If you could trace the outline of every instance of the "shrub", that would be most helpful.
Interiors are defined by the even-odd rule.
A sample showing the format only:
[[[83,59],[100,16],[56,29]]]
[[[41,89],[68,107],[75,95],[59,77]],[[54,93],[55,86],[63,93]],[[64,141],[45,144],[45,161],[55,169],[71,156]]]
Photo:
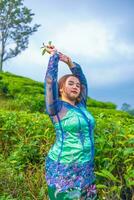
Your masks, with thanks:
[[[39,113],[32,113],[13,111],[12,112],[1,110],[0,113],[1,149],[2,159],[1,175],[2,185],[3,195],[7,194],[13,198],[22,199],[27,195],[27,199],[40,199],[47,198],[47,186],[44,177],[44,159],[55,139],[54,129],[50,120],[47,115]],[[96,181],[99,198],[109,200],[119,199],[122,197],[128,199],[132,196],[134,183],[133,180],[134,176],[133,171],[133,155],[134,151],[132,146],[134,141],[134,118],[130,115],[124,112],[113,110],[92,108],[88,108],[94,116],[96,121],[95,136],[95,167]]]

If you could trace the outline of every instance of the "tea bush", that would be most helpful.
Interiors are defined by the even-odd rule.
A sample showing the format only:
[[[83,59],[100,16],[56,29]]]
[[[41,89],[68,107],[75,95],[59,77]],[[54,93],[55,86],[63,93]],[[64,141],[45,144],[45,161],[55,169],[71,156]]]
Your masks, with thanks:
[[[24,199],[27,195],[27,199],[47,199],[47,188],[44,176],[44,159],[55,139],[54,129],[48,116],[37,112],[33,113],[0,110],[1,149],[2,161],[1,171],[2,189],[4,195],[8,194],[9,198]],[[134,118],[126,113],[120,111],[101,109],[97,112],[95,108],[90,108],[89,110],[94,116],[96,120],[95,137],[95,166],[96,182],[99,195],[99,198],[108,200],[121,199],[121,195],[124,195],[126,199],[131,199],[134,184],[133,179],[134,176],[133,171],[134,148],[133,150],[134,134]]]
[[[12,74],[8,72],[4,73],[0,73],[0,95],[1,95],[8,98],[5,99],[7,100],[11,99],[10,103],[5,105],[6,108],[12,110],[27,110],[27,109],[33,112],[37,111],[44,112],[44,84],[30,79]],[[110,102],[104,102],[98,101],[88,97],[87,104],[87,106],[92,107],[97,107],[111,109],[116,109],[116,105]],[[12,101],[12,99],[14,100],[16,101]]]
[[[44,176],[45,175],[44,164],[45,158],[48,152],[55,140],[55,133],[54,128],[50,120],[45,111],[43,83],[36,82],[30,79],[8,73],[0,73],[0,144],[1,142],[0,150],[1,154],[0,159],[0,195],[1,193],[0,199],[5,200],[47,200],[47,187]],[[116,110],[116,105],[110,102],[108,103],[101,102],[88,98],[87,105],[88,110],[95,117],[96,125],[94,133],[95,137],[95,166],[96,182],[99,200],[131,200],[134,193],[134,172],[133,168],[134,152],[133,143],[134,145],[134,117],[125,112]]]
[[[32,113],[12,111],[12,112],[1,110],[0,113],[0,121],[1,143],[1,170],[0,174],[1,178],[1,187],[4,195],[8,194],[8,196],[18,199],[25,199],[27,196],[27,199],[43,199],[46,194],[46,186],[44,176],[44,160],[47,153],[55,138],[54,131],[53,127],[48,117],[43,114],[38,113],[30,114]]]
[[[117,111],[113,110],[108,110],[100,111],[96,116],[94,112],[96,110],[93,107],[92,110],[96,120],[95,137],[95,146],[96,152],[95,161],[97,181],[97,186],[99,190],[99,196],[103,199],[109,200],[120,199],[131,199],[134,192],[133,188],[134,184],[134,173],[133,169],[134,151],[133,145],[134,143],[134,118],[124,112]]]

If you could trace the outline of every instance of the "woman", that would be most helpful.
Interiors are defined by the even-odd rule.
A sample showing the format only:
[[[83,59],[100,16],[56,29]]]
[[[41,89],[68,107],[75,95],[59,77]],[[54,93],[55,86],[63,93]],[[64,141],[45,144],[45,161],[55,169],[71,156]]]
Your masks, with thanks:
[[[95,179],[94,172],[94,140],[93,136],[95,121],[91,113],[87,111],[86,107],[87,93],[87,82],[85,77],[80,66],[76,63],[72,61],[69,57],[57,51],[54,46],[48,44],[47,48],[47,52],[51,54],[45,78],[45,89],[46,105],[46,109],[55,128],[56,134],[56,140],[54,144],[49,151],[45,161],[46,176],[46,180],[48,185],[48,192],[50,200],[67,200],[71,199],[84,200],[93,200],[97,198],[96,192],[96,188],[94,183]],[[66,75],[61,78],[57,84],[58,68],[58,62],[60,61],[66,63],[69,67],[72,73],[73,74]]]

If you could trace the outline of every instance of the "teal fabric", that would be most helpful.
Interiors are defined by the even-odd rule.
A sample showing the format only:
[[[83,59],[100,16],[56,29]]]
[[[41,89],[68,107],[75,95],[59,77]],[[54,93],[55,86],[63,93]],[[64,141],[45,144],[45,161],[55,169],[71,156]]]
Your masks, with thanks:
[[[95,185],[90,186],[88,189],[79,190],[81,189],[71,189],[65,192],[58,192],[57,193],[56,188],[52,187],[48,187],[48,190],[49,200],[95,200],[99,199],[97,197],[96,189]]]
[[[74,107],[72,107],[61,120],[61,124],[64,132],[66,133],[65,135],[62,152],[60,158],[60,162],[63,163],[71,163],[77,161],[80,163],[83,163],[88,161],[91,160],[91,141],[89,138],[89,134],[88,123],[83,117],[83,116],[79,110]],[[61,146],[62,140],[62,132],[59,126],[59,122],[54,124],[56,130],[58,130],[58,137],[56,141],[49,151],[48,156],[52,159],[56,161],[57,161]],[[81,107],[81,109],[85,114],[90,122],[90,126],[92,126],[92,131],[91,136],[94,144],[93,132],[93,128],[95,124],[95,121],[92,115],[83,107]],[[80,137],[80,134],[82,134],[83,138]]]

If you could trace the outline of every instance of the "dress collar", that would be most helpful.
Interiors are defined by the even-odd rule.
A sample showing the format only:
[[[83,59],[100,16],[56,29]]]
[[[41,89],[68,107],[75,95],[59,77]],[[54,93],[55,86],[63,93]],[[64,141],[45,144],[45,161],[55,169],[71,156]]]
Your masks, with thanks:
[[[78,104],[74,105],[73,105],[68,102],[61,100],[60,101],[70,106],[75,108],[79,108]]]

